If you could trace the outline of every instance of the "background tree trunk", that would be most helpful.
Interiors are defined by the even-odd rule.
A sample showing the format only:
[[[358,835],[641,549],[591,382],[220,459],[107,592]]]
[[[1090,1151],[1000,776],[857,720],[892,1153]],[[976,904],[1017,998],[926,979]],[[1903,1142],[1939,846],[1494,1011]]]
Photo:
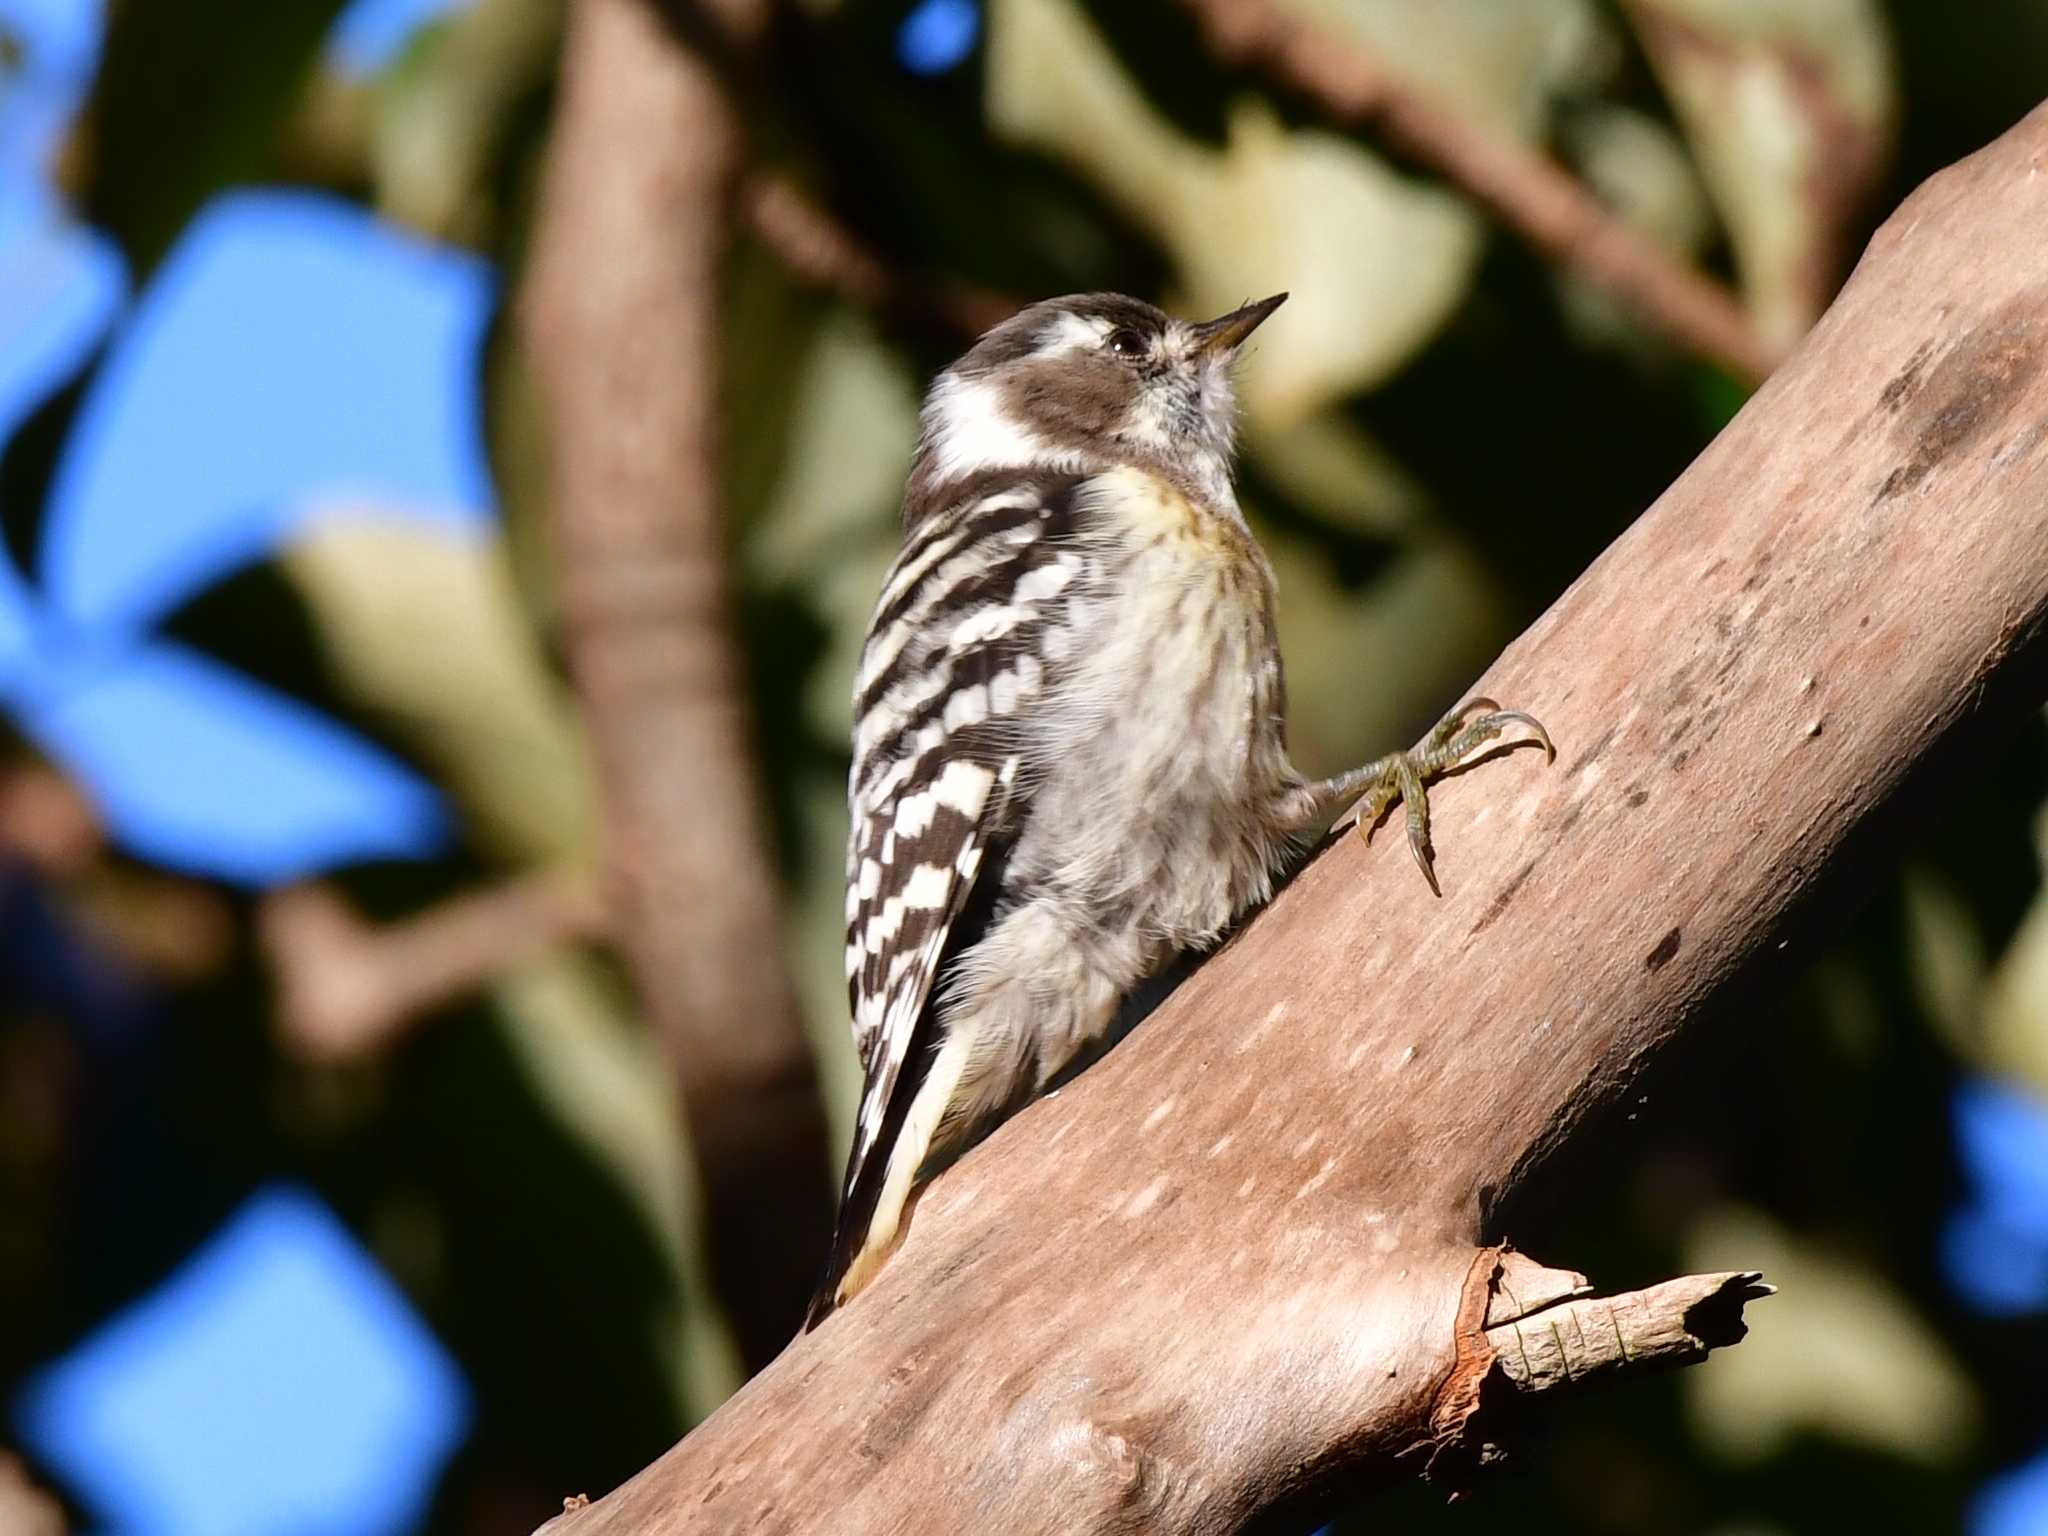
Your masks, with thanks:
[[[705,1200],[712,1276],[751,1368],[771,1357],[799,1321],[830,1232],[829,1153],[815,1069],[782,950],[782,915],[759,795],[727,593],[717,447],[718,324],[724,259],[742,167],[741,131],[713,69],[673,39],[645,0],[579,0],[572,13],[559,114],[526,312],[550,413],[554,466],[552,510],[571,668],[587,709],[598,760],[623,944],[676,1076]],[[759,28],[759,0],[719,0],[717,20],[740,39]]]

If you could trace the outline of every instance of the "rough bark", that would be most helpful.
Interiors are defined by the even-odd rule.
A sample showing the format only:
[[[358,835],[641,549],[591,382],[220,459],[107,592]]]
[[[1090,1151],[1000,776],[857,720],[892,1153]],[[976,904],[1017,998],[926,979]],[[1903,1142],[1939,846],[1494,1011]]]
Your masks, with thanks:
[[[641,0],[578,0],[570,20],[563,88],[525,317],[551,420],[553,515],[567,649],[596,748],[621,940],[674,1071],[704,1196],[714,1280],[750,1366],[770,1358],[799,1320],[827,1238],[831,1211],[828,1146],[813,1062],[779,940],[782,916],[752,757],[740,669],[728,620],[716,437],[720,279],[741,173],[741,134],[717,75]],[[740,40],[759,27],[759,0],[719,0],[715,20]]]
[[[869,1291],[786,1353],[652,1468],[555,1527],[556,1536],[622,1532],[1232,1532],[1331,1490],[1476,1448],[1486,1405],[1516,1392],[1488,1313],[1512,1289],[1528,1312],[1579,1305],[1576,1276],[1526,1271],[1486,1243],[1512,1231],[1512,1196],[1560,1183],[1557,1158],[1674,1043],[1771,979],[1868,887],[1874,859],[1928,810],[1939,779],[2042,700],[2048,542],[2048,107],[1925,187],[1886,224],[1831,312],[1694,465],[1481,679],[1477,688],[1537,713],[1561,748],[1555,769],[1529,753],[1498,759],[1439,788],[1434,826],[1445,899],[1432,901],[1396,839],[1341,838],[1105,1061],[1008,1124],[931,1188],[904,1244]],[[1678,1298],[1695,1340],[1725,1337],[1696,1288]],[[1730,1306],[1752,1283],[1734,1275],[1700,1281]]]

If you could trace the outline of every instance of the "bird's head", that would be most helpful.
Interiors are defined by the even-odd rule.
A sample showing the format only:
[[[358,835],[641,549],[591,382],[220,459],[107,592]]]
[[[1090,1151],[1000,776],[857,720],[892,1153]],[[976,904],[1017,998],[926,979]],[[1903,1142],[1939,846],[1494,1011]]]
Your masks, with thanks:
[[[906,514],[943,496],[947,486],[985,473],[1034,468],[1083,471],[1129,463],[1162,473],[1222,506],[1234,505],[1228,482],[1236,413],[1229,367],[1246,339],[1287,297],[1281,293],[1205,322],[1183,322],[1136,298],[1099,292],[1032,304],[995,328],[935,380],[927,399]]]

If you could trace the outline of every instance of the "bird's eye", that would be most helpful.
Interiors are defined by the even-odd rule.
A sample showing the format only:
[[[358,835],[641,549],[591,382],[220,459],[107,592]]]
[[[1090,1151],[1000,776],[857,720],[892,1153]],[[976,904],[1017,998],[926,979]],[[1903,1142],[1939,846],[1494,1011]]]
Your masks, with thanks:
[[[1105,344],[1111,352],[1121,357],[1130,358],[1142,355],[1146,350],[1145,339],[1135,330],[1128,327],[1119,327],[1108,336]]]

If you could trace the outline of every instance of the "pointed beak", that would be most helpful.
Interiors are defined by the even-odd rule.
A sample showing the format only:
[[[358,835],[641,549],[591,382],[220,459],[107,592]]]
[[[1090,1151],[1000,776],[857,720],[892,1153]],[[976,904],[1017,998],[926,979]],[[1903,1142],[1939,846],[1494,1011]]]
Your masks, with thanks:
[[[1253,331],[1288,298],[1284,292],[1250,304],[1217,318],[1190,326],[1193,339],[1191,355],[1200,358],[1214,357],[1227,360]]]

